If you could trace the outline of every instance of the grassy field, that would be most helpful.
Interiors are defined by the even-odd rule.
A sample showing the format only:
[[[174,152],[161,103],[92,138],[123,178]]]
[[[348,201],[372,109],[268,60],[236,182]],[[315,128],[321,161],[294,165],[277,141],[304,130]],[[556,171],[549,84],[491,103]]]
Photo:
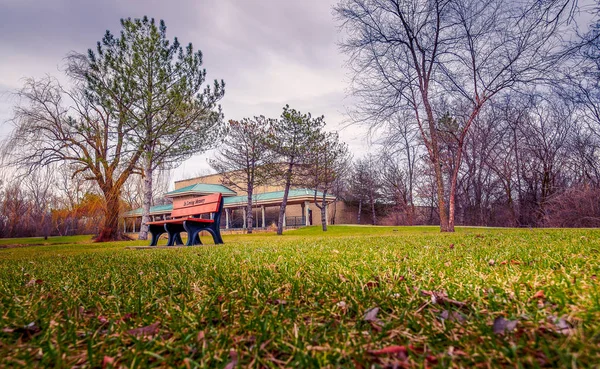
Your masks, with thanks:
[[[63,239],[56,245],[0,248],[0,367],[227,367],[441,367],[598,367],[600,360],[600,230],[514,230],[462,228],[455,234],[439,234],[436,228],[368,227],[336,226],[325,234],[315,227],[291,231],[280,237],[269,234],[224,236],[226,245],[150,250],[129,250],[125,246],[146,244],[138,241],[94,245],[83,239]],[[41,243],[21,241],[12,244]]]

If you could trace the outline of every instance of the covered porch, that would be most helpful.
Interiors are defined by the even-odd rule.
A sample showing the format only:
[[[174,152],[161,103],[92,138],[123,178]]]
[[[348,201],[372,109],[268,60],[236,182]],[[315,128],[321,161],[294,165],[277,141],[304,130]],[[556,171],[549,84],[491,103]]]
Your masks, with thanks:
[[[315,203],[315,195],[314,190],[306,189],[293,189],[289,191],[284,221],[284,228],[294,228],[313,225],[321,223],[321,211]],[[252,203],[253,213],[253,228],[260,229],[267,229],[273,224],[277,224],[280,207],[283,201],[283,191],[254,194]],[[247,196],[230,196],[224,197],[224,208],[220,226],[224,230],[241,230],[247,228],[247,217],[246,212]],[[123,233],[138,232],[141,224],[142,208],[124,213]],[[150,215],[153,220],[169,219],[172,208],[172,204],[151,207]],[[335,196],[328,195],[326,199],[325,212],[325,220],[329,225],[329,205],[335,201]],[[323,194],[317,191],[317,202],[321,203]],[[171,196],[175,198],[180,196]]]

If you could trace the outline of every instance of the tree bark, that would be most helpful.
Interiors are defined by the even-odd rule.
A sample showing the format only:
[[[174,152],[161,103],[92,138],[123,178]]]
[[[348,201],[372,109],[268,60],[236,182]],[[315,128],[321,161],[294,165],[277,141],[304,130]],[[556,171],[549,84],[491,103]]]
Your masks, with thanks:
[[[277,234],[282,236],[283,232],[283,223],[287,202],[289,191],[291,184],[291,180],[293,167],[293,163],[290,163],[286,172],[286,180],[283,198],[280,208],[278,221],[278,225]]]
[[[324,191],[323,193],[322,202],[321,206],[317,206],[320,208],[321,214],[322,231],[327,231],[327,226],[326,211],[327,207],[326,196],[327,191]]]
[[[357,217],[357,224],[359,225],[361,224],[361,220],[362,204],[362,200],[359,200],[358,212]]]
[[[247,224],[246,228],[248,234],[252,234],[253,224],[253,213],[252,208],[253,186],[249,183],[248,182],[247,199],[247,205],[246,210],[247,218],[246,216]]]
[[[143,202],[142,221],[139,234],[138,236],[138,240],[147,240],[148,236],[149,227],[148,223],[151,221],[150,216],[150,210],[152,203],[153,174],[152,162],[149,159],[145,164],[144,172],[145,176],[143,182]]]
[[[97,242],[103,242],[123,239],[119,227],[120,197],[120,188],[109,187],[102,189],[105,199],[105,216],[104,223],[100,232],[100,233],[96,239]]]
[[[426,91],[422,90],[422,97],[427,117],[430,136],[430,158],[434,167],[434,171],[436,184],[440,222],[440,228],[441,232],[453,232],[449,228],[448,215],[448,211],[446,208],[443,173],[441,166],[439,155],[439,148],[437,132],[432,108],[429,102]]]
[[[371,191],[370,199],[371,203],[372,217],[372,225],[376,225],[377,223],[375,207],[375,201],[373,193]]]

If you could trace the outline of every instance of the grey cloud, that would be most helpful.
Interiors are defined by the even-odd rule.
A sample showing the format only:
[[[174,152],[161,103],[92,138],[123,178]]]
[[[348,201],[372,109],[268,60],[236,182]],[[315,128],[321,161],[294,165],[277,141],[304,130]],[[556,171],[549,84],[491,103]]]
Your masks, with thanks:
[[[73,0],[3,0],[0,4],[0,80],[4,90],[13,90],[21,86],[23,77],[38,77],[49,74],[62,78],[60,70],[65,55],[71,51],[83,52],[94,47],[108,28],[114,33],[120,32],[119,19],[125,17],[137,18],[145,15],[166,21],[169,38],[177,36],[182,43],[191,42],[204,53],[205,65],[210,79],[224,79],[227,87],[222,103],[227,120],[262,114],[278,118],[283,104],[288,103],[295,108],[318,115],[325,114],[329,129],[338,129],[345,124],[345,91],[348,82],[345,77],[344,56],[340,54],[336,42],[339,36],[331,9],[337,0],[185,0],[174,2],[163,1]],[[361,129],[353,127],[340,133],[342,138],[350,143],[353,149],[361,150],[364,135]],[[0,121],[4,121],[11,115],[13,102],[0,92]],[[194,167],[199,161],[194,157],[186,167]],[[0,135],[6,134],[7,124],[1,124]]]

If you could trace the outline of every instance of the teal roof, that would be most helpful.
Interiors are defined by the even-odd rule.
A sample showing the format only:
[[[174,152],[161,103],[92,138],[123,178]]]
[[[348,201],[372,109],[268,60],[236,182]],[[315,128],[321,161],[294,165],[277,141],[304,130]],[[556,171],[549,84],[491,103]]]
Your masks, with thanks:
[[[253,194],[253,202],[257,203],[283,199],[284,191],[276,191],[274,192],[270,192],[259,194]],[[314,196],[314,190],[306,189],[289,189],[288,200],[298,197]],[[240,196],[230,197],[224,198],[224,205],[243,204],[247,204],[247,196]],[[321,198],[323,194],[322,192],[317,192],[317,199]],[[333,196],[327,196],[330,198]]]
[[[284,191],[277,191],[273,192],[270,192],[253,195],[253,203],[259,203],[271,201],[282,200],[283,198]],[[309,197],[312,199],[314,196],[314,190],[306,189],[290,189],[288,196],[288,201],[300,197]],[[225,207],[230,207],[233,205],[243,205],[247,203],[247,196],[232,196],[232,197],[223,197]],[[150,214],[161,213],[166,213],[172,211],[172,204],[167,205],[153,206],[150,210]],[[124,214],[125,217],[134,217],[142,215],[142,209],[140,208],[135,210],[129,211]],[[317,192],[317,200],[321,199],[323,194],[322,192]],[[328,194],[328,200],[333,200],[334,196]],[[196,185],[187,187],[193,187],[198,185]],[[184,190],[182,189],[178,190],[179,191]]]
[[[152,206],[150,209],[150,214],[156,213],[160,213],[169,212],[172,210],[172,204],[166,204],[168,205],[164,205]],[[142,208],[137,208],[139,209],[132,210],[124,213],[124,217],[141,216],[142,214]]]
[[[221,193],[225,196],[234,196],[238,194],[229,188],[225,186],[217,184],[206,184],[200,183],[181,188],[167,193],[164,195],[167,197],[175,197],[180,194],[186,193],[195,194],[204,194]]]

